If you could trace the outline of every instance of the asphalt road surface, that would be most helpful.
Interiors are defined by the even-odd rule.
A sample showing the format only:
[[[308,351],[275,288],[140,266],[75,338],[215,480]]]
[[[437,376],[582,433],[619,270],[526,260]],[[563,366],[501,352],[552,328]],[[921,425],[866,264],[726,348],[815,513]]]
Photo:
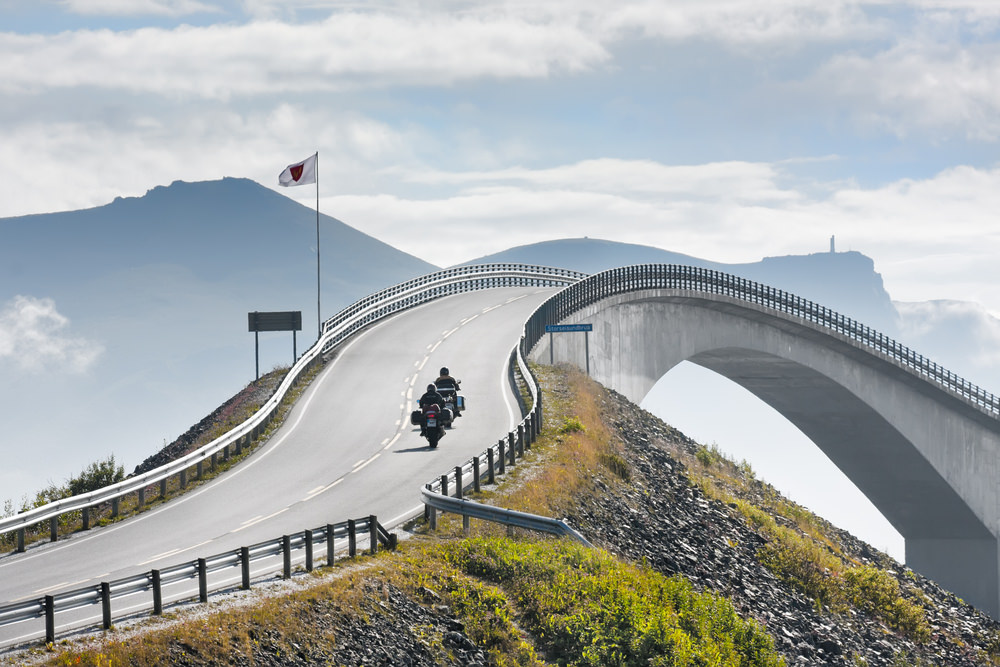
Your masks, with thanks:
[[[0,558],[0,604],[38,597],[190,561],[308,529],[374,514],[384,526],[393,526],[422,511],[419,488],[488,448],[521,420],[507,377],[507,361],[527,318],[556,288],[496,288],[447,297],[390,317],[349,340],[306,391],[268,442],[232,470],[168,503],[130,519]],[[408,419],[414,404],[443,365],[461,382],[468,409],[433,451]],[[12,628],[0,628],[0,644],[9,644],[15,636]],[[87,612],[99,618],[99,606]],[[35,621],[33,635],[43,629]]]

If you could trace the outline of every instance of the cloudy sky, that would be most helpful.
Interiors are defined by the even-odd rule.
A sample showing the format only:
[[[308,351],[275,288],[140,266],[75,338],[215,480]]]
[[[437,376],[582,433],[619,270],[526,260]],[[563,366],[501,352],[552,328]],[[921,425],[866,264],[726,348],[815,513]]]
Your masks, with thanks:
[[[581,235],[649,244],[722,262],[755,261],[765,255],[824,251],[835,234],[838,248],[859,250],[874,258],[892,298],[909,302],[943,298],[977,301],[1000,313],[1000,167],[996,158],[1000,131],[1000,4],[986,0],[843,1],[819,0],[620,2],[341,2],[329,0],[0,0],[0,217],[90,207],[179,180],[245,176],[278,190],[276,175],[286,165],[320,151],[321,210],[435,264],[451,264],[526,242]],[[433,227],[460,230],[443,241],[418,233]],[[311,187],[284,191],[312,205]]]
[[[450,265],[527,242],[584,236],[647,244],[720,262],[753,262],[765,256],[826,251],[833,235],[839,250],[858,250],[873,258],[893,300],[962,299],[1000,314],[1000,4],[989,0],[811,0],[533,1],[343,2],[323,0],[0,0],[0,217],[93,207],[173,182],[246,176],[313,206],[313,188],[278,188],[277,175],[285,166],[319,151],[320,210],[435,265]],[[24,301],[0,304],[8,332],[33,320],[48,322],[52,347],[84,365],[94,352],[73,339],[52,303]]]

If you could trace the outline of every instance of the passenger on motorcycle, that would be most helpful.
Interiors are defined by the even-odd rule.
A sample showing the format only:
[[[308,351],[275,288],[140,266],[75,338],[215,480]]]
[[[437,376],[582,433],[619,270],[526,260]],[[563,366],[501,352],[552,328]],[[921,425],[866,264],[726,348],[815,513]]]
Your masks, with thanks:
[[[450,376],[448,367],[442,367],[440,370],[440,374],[434,383],[438,389],[452,389],[457,390],[460,382],[451,376]]]
[[[448,391],[456,396],[460,385],[460,381],[451,376],[447,367],[441,367],[439,376],[434,383],[438,391]],[[462,417],[461,412],[456,409],[454,417]]]

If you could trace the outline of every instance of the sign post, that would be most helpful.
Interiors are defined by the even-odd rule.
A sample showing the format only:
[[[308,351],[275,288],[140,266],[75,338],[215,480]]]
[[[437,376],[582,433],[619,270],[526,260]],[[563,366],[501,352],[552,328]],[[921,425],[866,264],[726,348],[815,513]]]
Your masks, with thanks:
[[[293,331],[293,365],[297,359],[296,332],[302,329],[301,311],[287,311],[265,312],[252,311],[248,313],[248,330],[255,333],[255,347],[256,379],[259,379],[259,331]]]
[[[553,341],[553,333],[562,332],[584,332],[585,336],[585,349],[586,371],[587,375],[590,376],[589,359],[589,334],[593,329],[593,325],[588,323],[583,324],[545,325],[545,332],[549,334],[550,361],[550,365],[554,364]]]

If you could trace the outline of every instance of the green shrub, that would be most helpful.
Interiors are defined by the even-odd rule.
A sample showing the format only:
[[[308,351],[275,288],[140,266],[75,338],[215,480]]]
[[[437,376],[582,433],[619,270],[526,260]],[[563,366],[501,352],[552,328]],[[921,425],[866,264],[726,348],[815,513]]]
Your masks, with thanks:
[[[853,606],[883,620],[890,627],[919,642],[927,641],[930,636],[930,629],[922,606],[903,597],[897,580],[889,573],[876,567],[866,565],[852,568],[843,573],[843,578],[848,599]]]
[[[579,418],[575,416],[567,417],[563,420],[563,424],[558,429],[559,434],[565,434],[577,432],[584,432],[586,429],[584,425]]]
[[[70,495],[78,495],[99,489],[124,479],[124,470],[122,466],[116,464],[115,458],[112,454],[105,460],[90,464],[79,476],[70,478],[67,487]]]
[[[607,553],[564,542],[518,543],[502,538],[471,539],[445,547],[447,558],[460,569],[498,584],[514,598],[522,612],[521,625],[537,639],[539,646],[561,665],[682,666],[709,665],[740,666],[785,664],[774,651],[772,638],[755,622],[742,619],[726,599],[710,593],[698,593],[687,580],[679,576],[668,578],[652,570],[619,563]]]

